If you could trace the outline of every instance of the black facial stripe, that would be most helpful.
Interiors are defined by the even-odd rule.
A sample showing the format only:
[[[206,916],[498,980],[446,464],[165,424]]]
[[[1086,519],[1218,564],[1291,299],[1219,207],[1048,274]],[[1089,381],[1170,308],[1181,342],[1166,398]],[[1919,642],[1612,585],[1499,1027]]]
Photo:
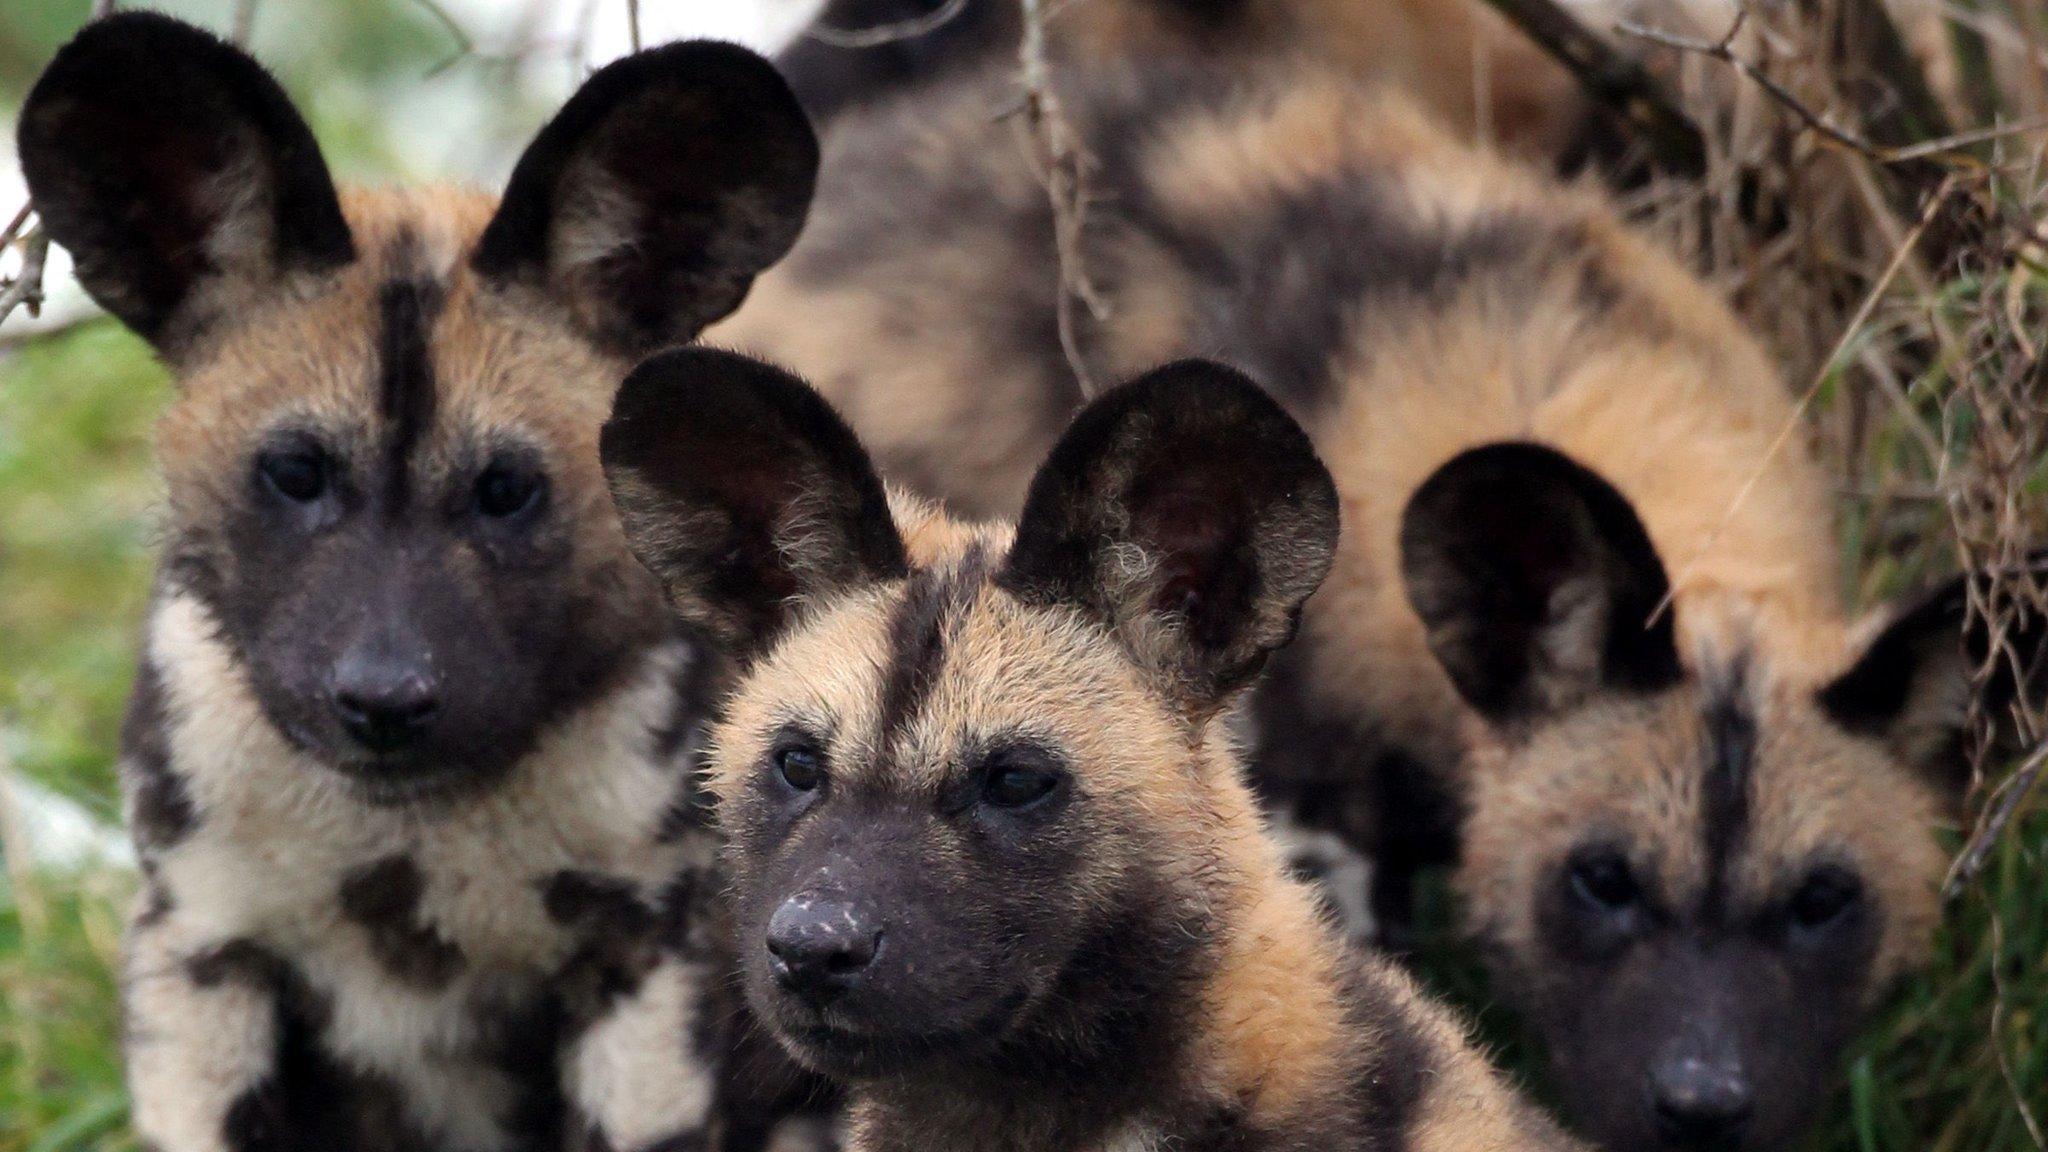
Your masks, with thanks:
[[[431,421],[435,405],[434,382],[428,337],[441,303],[441,288],[437,283],[421,278],[395,278],[383,284],[378,297],[379,353],[379,410],[386,423],[385,486],[387,513],[397,516],[405,504],[409,455]]]
[[[942,662],[949,622],[968,605],[988,577],[989,563],[985,548],[977,544],[954,566],[945,570],[923,569],[913,573],[902,601],[897,605],[889,627],[889,663],[881,689],[880,720],[877,733],[877,745],[883,745],[913,717],[931,688],[935,672]]]
[[[1709,685],[1704,715],[1706,733],[1702,782],[1702,829],[1708,870],[1704,909],[1711,918],[1722,913],[1726,895],[1725,887],[1728,864],[1747,829],[1750,816],[1751,779],[1757,738],[1756,721],[1748,700],[1746,659],[1738,659],[1726,677]]]

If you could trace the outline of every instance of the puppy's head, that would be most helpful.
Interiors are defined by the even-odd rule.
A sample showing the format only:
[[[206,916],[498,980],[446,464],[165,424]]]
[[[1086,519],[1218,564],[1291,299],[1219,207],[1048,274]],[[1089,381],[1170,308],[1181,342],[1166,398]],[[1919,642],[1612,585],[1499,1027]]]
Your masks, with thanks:
[[[853,435],[814,392],[782,372],[729,355],[696,350],[665,354],[633,373],[603,437],[603,456],[633,548],[661,579],[678,614],[737,650],[748,666],[716,735],[712,780],[730,842],[745,987],[760,1016],[802,1060],[841,1078],[937,1074],[1000,1050],[1103,1044],[1153,986],[1186,978],[1202,945],[1227,827],[1249,827],[1227,756],[1213,755],[1217,713],[1293,630],[1300,606],[1329,568],[1336,532],[1335,491],[1301,431],[1249,381],[1217,365],[1175,364],[1109,393],[1082,412],[1039,473],[1018,527],[958,525],[927,506],[888,497]]]
[[[180,389],[158,438],[170,494],[165,567],[170,593],[198,599],[272,723],[294,743],[377,798],[400,798],[493,775],[524,754],[547,723],[610,683],[612,673],[661,635],[657,593],[619,539],[596,457],[596,434],[630,359],[694,333],[736,305],[753,275],[788,249],[807,209],[817,148],[796,102],[766,63],[734,46],[688,42],[643,52],[597,72],[526,149],[502,201],[458,189],[338,193],[309,130],[277,82],[240,50],[168,17],[135,11],[92,23],[57,55],[26,102],[19,131],[24,170],[45,226],[74,255],[84,287],[171,363]]]

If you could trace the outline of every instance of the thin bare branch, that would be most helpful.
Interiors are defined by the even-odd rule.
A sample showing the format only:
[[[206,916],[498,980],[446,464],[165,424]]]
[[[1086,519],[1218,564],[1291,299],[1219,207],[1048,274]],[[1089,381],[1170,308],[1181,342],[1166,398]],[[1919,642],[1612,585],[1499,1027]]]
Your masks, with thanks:
[[[1995,909],[1989,918],[1992,934],[1992,959],[1990,969],[1994,992],[1990,1023],[1990,1042],[2009,1093],[2035,1148],[2041,1152],[2048,1152],[2048,1141],[2012,1065],[2004,1033],[2009,1010],[2008,992],[2004,970],[2005,936],[2002,919]]]
[[[1053,213],[1060,282],[1056,296],[1056,320],[1062,348],[1084,397],[1091,397],[1098,391],[1079,343],[1075,306],[1082,303],[1097,321],[1107,319],[1110,308],[1089,277],[1084,260],[1084,239],[1088,158],[1064,114],[1052,83],[1044,32],[1045,15],[1041,0],[1022,0],[1023,28],[1019,50],[1023,87],[1022,120],[1032,162],[1047,192]]]
[[[805,36],[833,47],[849,49],[872,48],[923,36],[939,29],[959,16],[965,9],[969,0],[946,0],[940,6],[922,15],[859,29],[846,29],[823,25],[813,25],[804,31]]]
[[[2048,114],[2005,124],[1962,132],[1912,145],[1887,150],[1886,154],[1892,162],[1904,162],[1966,151],[1980,144],[2048,129]]]
[[[427,73],[428,79],[439,75],[476,51],[474,42],[462,25],[435,0],[413,0],[414,4],[425,12],[441,25],[455,43],[453,51],[445,58],[433,66]]]
[[[259,0],[236,0],[231,28],[231,41],[237,45],[245,47],[249,44],[252,36]]]
[[[1646,143],[1659,167],[1678,175],[1699,176],[1706,170],[1707,152],[1702,132],[1641,61],[1620,52],[1581,23],[1554,0],[1486,0],[1575,75],[1590,94],[1632,126]]]
[[[0,253],[17,246],[21,253],[21,266],[12,277],[0,277],[0,325],[18,308],[25,308],[31,318],[39,316],[44,296],[43,280],[50,242],[39,223],[30,224],[34,206],[25,204],[17,213],[0,237]]]
[[[1943,886],[1944,899],[1954,899],[1975,879],[2011,821],[2048,767],[2048,743],[2043,743],[1999,785],[1965,847],[1954,860]]]
[[[111,14],[118,9],[118,0],[94,0],[91,10],[91,18],[98,19]]]
[[[638,53],[643,49],[643,43],[640,16],[640,7],[639,0],[626,0],[630,40],[630,45],[633,52]]]
[[[1810,108],[1796,95],[1753,63],[1735,52],[1731,45],[1748,17],[1748,9],[1740,7],[1728,33],[1714,41],[1684,36],[1626,21],[1619,22],[1616,28],[1624,34],[1677,50],[1705,56],[1725,63],[1756,84],[1815,133],[1842,147],[1881,163],[1890,162],[1884,149],[1838,126]]]

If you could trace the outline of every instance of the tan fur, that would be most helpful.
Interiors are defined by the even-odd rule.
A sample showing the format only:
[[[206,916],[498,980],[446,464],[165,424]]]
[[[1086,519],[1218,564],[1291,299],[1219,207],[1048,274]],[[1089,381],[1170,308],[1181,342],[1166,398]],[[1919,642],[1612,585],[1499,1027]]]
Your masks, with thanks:
[[[1344,528],[1336,569],[1304,613],[1297,689],[1305,712],[1362,728],[1446,771],[1470,759],[1459,788],[1474,813],[1463,880],[1482,926],[1500,928],[1510,951],[1526,942],[1533,885],[1596,815],[1695,851],[1696,799],[1658,784],[1698,771],[1698,697],[1684,696],[1655,717],[1595,706],[1525,748],[1475,722],[1431,653],[1402,581],[1398,532],[1411,493],[1460,450],[1508,438],[1554,446],[1616,486],[1634,507],[1674,582],[1679,652],[1694,673],[1745,658],[1769,734],[1756,767],[1756,825],[1742,865],[1761,880],[1826,852],[1846,853],[1882,882],[1884,932],[1870,994],[1927,948],[1940,860],[1930,833],[1946,806],[1931,784],[1872,741],[1845,735],[1815,708],[1811,693],[1848,665],[1861,645],[1844,620],[1830,502],[1780,375],[1710,290],[1625,227],[1592,188],[1565,186],[1458,142],[1406,99],[1302,72],[1251,84],[1192,75],[1149,95],[1106,68],[1065,89],[1085,142],[1115,179],[1095,185],[1086,261],[1110,308],[1099,323],[1077,307],[1087,368],[1106,381],[1178,355],[1255,358],[1262,350],[1216,344],[1205,325],[1229,309],[1251,333],[1307,310],[1334,332],[1315,395],[1279,394],[1309,430],[1342,496]],[[949,97],[844,122],[829,142],[827,177],[804,242],[714,338],[761,351],[814,379],[897,474],[976,512],[1015,510],[1034,461],[1079,400],[1071,372],[1049,331],[1055,268],[1039,189],[1003,126],[985,121],[992,89],[962,82]],[[1185,237],[1223,249],[1269,231],[1285,240],[1261,290],[1311,284],[1371,239],[1275,206],[1370,200],[1387,219],[1432,238],[1498,223],[1505,235],[1478,270],[1439,289],[1270,301],[1187,256]],[[1239,95],[1184,105],[1172,94],[1208,83]],[[916,201],[921,184],[941,189],[943,202]]]
[[[330,1007],[320,1042],[332,1057],[403,1090],[406,1114],[391,1118],[454,1150],[518,1147],[522,1089],[490,1057],[506,1017],[540,1001],[604,926],[565,922],[547,906],[548,879],[569,871],[605,877],[651,907],[681,874],[712,869],[716,842],[708,830],[663,827],[689,771],[658,736],[677,720],[681,674],[702,655],[671,641],[634,658],[620,683],[543,732],[539,745],[484,795],[430,808],[367,804],[353,782],[285,739],[258,704],[245,664],[202,599],[170,574],[152,612],[144,662],[163,683],[166,752],[199,819],[187,837],[151,859],[151,888],[174,901],[167,917],[138,916],[128,946],[129,1073],[142,1134],[177,1152],[221,1147],[221,1116],[268,1073],[277,995],[261,972],[238,971],[209,988],[185,971],[215,949],[254,949],[284,960],[305,994]],[[269,428],[298,423],[323,430],[342,451],[371,452],[383,439],[377,389],[377,292],[391,278],[438,281],[446,292],[431,338],[435,408],[410,465],[429,480],[506,441],[538,451],[577,561],[562,577],[584,594],[657,620],[659,592],[627,554],[598,463],[596,437],[625,366],[578,335],[567,312],[528,288],[491,288],[472,273],[466,259],[497,201],[470,189],[346,190],[343,203],[361,257],[305,296],[283,294],[187,357],[178,397],[158,428],[174,535],[206,542],[222,509],[242,500],[255,447]],[[565,1093],[578,1118],[631,1148],[684,1132],[714,1131],[713,1070],[692,1039],[718,965],[696,953],[653,959],[633,995],[599,1014],[563,1055]],[[461,954],[460,970],[440,987],[414,987],[394,977],[335,899],[343,879],[396,856],[426,878],[414,916]],[[233,548],[211,544],[215,563],[235,564]]]
[[[1384,1045],[1397,1043],[1439,1073],[1423,1087],[1413,1131],[1401,1137],[1431,1148],[1567,1146],[1500,1083],[1454,1022],[1387,964],[1350,955],[1324,922],[1307,887],[1287,876],[1279,846],[1267,837],[1224,719],[1188,724],[1110,634],[1068,607],[1029,607],[992,584],[982,584],[955,620],[925,703],[886,749],[879,746],[876,681],[890,665],[889,619],[904,585],[891,582],[860,587],[809,607],[789,633],[752,666],[714,733],[709,785],[725,804],[740,803],[769,759],[769,740],[788,723],[834,733],[836,788],[931,794],[957,762],[955,751],[983,735],[1020,732],[1060,749],[1091,809],[1115,812],[1119,836],[1093,844],[1065,882],[1108,899],[1140,864],[1198,889],[1214,923],[1216,959],[1185,1009],[1189,1041],[1173,1065],[1175,1082],[1155,1088],[1163,1108],[1229,1107],[1249,1133],[1313,1131],[1347,1109],[1351,1082]],[[890,502],[914,569],[947,570],[971,549],[1004,552],[1012,534],[1007,525],[968,525],[898,491]],[[947,1139],[917,1101],[886,1081],[857,1091],[853,1147],[861,1152],[893,1152]],[[1141,1114],[1083,1152],[1155,1149],[1184,1115]],[[975,1145],[987,1149],[1039,1149],[1041,1121],[1020,1110],[1010,1130],[985,1132]],[[1385,1033],[1360,1033],[1351,1023],[1349,997],[1366,997],[1387,1022]]]
[[[1528,896],[1586,828],[1609,830],[1628,845],[1639,874],[1655,878],[1666,898],[1680,904],[1696,898],[1705,886],[1699,763],[1701,692],[1691,688],[1653,701],[1592,707],[1537,734],[1525,749],[1480,740],[1472,772],[1473,812],[1459,877],[1476,926],[1512,956],[1536,955],[1534,905]],[[1940,912],[1934,889],[1946,859],[1929,830],[1946,820],[1945,808],[1926,786],[1904,779],[1869,742],[1848,737],[1820,716],[1802,682],[1767,679],[1754,696],[1762,742],[1754,757],[1750,845],[1736,865],[1738,906],[1755,907],[1781,892],[1789,871],[1815,856],[1845,857],[1875,890],[1887,920],[1865,996],[1874,996],[1923,958]]]
[[[376,444],[377,380],[364,366],[376,363],[376,293],[390,278],[421,274],[446,282],[446,300],[432,336],[438,414],[419,454],[431,468],[448,466],[453,452],[493,433],[512,434],[542,449],[555,492],[566,501],[564,521],[578,526],[577,554],[587,575],[622,562],[625,553],[597,463],[596,437],[625,364],[576,336],[563,309],[535,291],[487,287],[463,261],[496,205],[495,197],[467,188],[345,189],[343,208],[362,258],[338,271],[308,300],[285,295],[257,307],[245,321],[229,327],[181,374],[179,398],[159,424],[156,449],[166,469],[173,520],[191,524],[208,521],[245,479],[243,459],[264,428],[294,414],[317,426],[353,431],[359,444]]]
[[[1211,33],[1167,3],[1104,1],[1055,10],[1049,33],[1068,52],[1101,59],[1133,59],[1194,45],[1245,66],[1245,59],[1269,58],[1326,68],[1348,78],[1383,82],[1405,91],[1465,138],[1503,142],[1534,157],[1552,154],[1564,146],[1586,112],[1573,79],[1526,36],[1482,3],[1471,0],[1250,0]]]

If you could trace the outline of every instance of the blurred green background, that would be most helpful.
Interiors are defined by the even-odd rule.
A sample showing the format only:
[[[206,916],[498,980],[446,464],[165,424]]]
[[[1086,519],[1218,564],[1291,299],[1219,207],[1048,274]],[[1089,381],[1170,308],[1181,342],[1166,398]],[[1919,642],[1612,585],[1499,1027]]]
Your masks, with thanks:
[[[23,330],[18,317],[0,337],[0,771],[17,773],[106,826],[119,819],[112,756],[149,579],[152,509],[161,496],[150,448],[150,426],[170,395],[165,374],[137,339],[82,310],[74,296],[52,300],[47,333]],[[262,0],[251,42],[297,97],[342,179],[465,178],[496,185],[526,138],[591,59],[603,59],[624,29],[594,3],[425,5],[412,0]],[[1814,1148],[1942,1152],[2033,1147],[2015,1095],[2048,1117],[2048,815],[2038,803],[1948,919],[1933,968],[1900,992],[1855,1048]],[[33,847],[52,811],[41,801],[0,813],[8,867],[0,883],[0,1152],[127,1148],[113,969],[130,878],[89,833],[57,864]],[[87,14],[87,0],[0,0],[0,115],[11,116],[40,66]],[[1468,1006],[1515,1067],[1531,1066],[1505,1013],[1492,1006],[1470,955],[1438,932],[1422,958],[1430,980]],[[659,37],[698,26],[759,39],[789,16],[700,0],[646,5]],[[236,5],[223,0],[166,6],[216,29],[230,28]],[[1851,581],[1862,598],[1885,594],[1905,576],[1860,574]],[[1440,930],[1454,919],[1438,884],[1427,918]],[[20,200],[18,183],[0,183],[0,211],[10,216]]]

